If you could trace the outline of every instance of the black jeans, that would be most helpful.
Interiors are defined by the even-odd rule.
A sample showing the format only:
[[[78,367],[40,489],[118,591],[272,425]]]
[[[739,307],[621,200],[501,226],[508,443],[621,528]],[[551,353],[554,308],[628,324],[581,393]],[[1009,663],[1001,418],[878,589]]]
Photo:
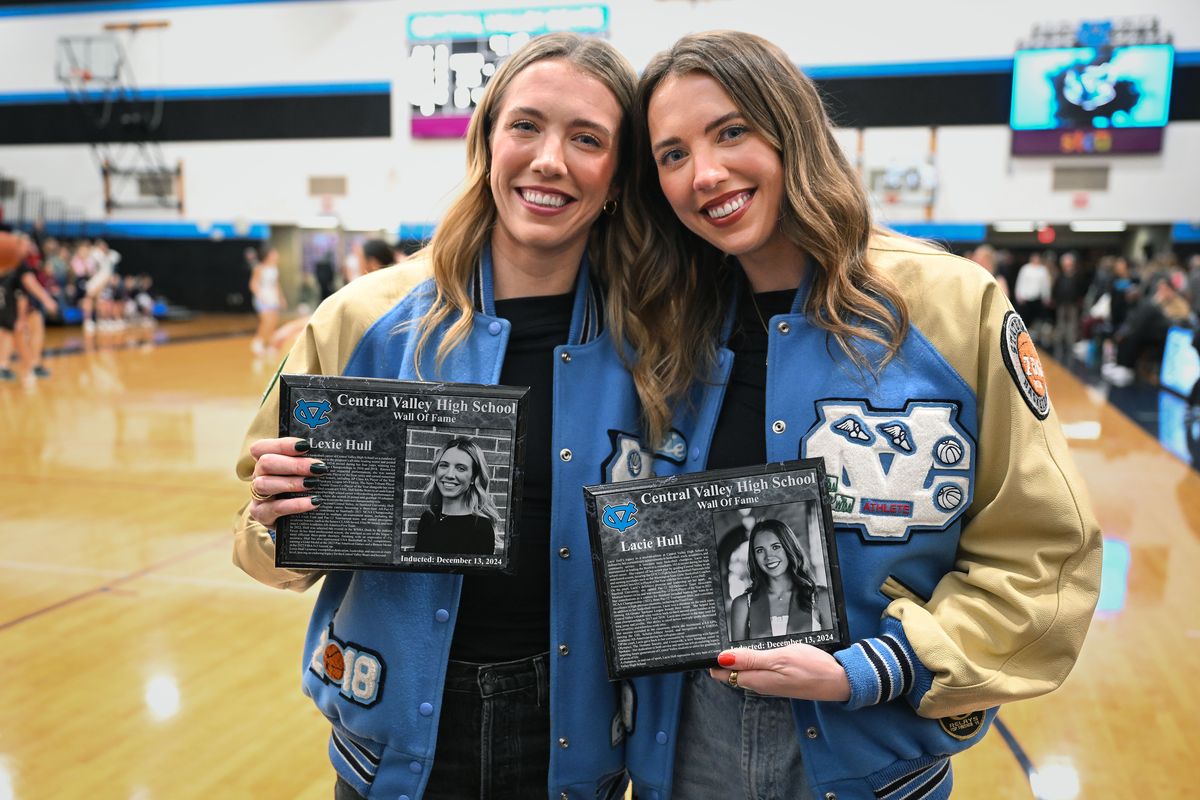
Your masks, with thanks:
[[[494,664],[478,664],[450,661],[448,665],[433,768],[422,800],[514,800],[546,796],[550,745],[548,653],[525,659]],[[335,800],[363,800],[353,789],[339,777],[335,790]]]

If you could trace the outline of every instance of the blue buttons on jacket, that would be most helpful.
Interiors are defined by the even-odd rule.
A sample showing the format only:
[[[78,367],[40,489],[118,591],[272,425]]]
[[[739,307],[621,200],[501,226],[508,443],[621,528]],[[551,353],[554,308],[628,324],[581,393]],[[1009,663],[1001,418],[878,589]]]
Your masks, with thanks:
[[[409,766],[411,772],[417,774],[422,772],[422,766],[420,762],[416,761],[412,761]]]
[[[438,609],[435,613],[435,619],[439,622],[443,623],[448,621],[450,615],[447,609]]]
[[[431,703],[426,702],[420,704],[419,709],[419,713],[423,716],[428,717],[432,715],[434,708]]]
[[[502,328],[501,322],[494,321],[489,324],[488,328],[488,332],[493,336],[497,335],[501,332]]]
[[[690,453],[690,458],[694,461],[699,459],[700,455],[700,451],[698,447],[693,447]]]
[[[655,738],[658,744],[663,745],[667,744],[668,739],[668,734],[664,731],[658,731]]]

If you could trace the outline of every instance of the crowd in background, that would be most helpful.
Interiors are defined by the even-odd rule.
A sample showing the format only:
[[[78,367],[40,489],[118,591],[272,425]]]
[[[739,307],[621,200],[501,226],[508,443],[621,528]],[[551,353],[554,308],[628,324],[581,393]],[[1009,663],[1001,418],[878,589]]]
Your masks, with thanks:
[[[131,325],[154,326],[157,302],[153,294],[153,282],[147,274],[122,274],[116,269],[122,257],[101,239],[66,242],[39,235],[16,232],[23,248],[18,267],[0,279],[0,291],[3,295],[0,317],[0,381],[47,378],[51,373],[44,363],[46,321],[81,322],[85,336],[95,336],[98,331],[120,331]]]
[[[1104,381],[1122,387],[1139,378],[1154,384],[1169,329],[1175,325],[1196,329],[1200,320],[1200,255],[1192,255],[1185,268],[1173,253],[1164,253],[1140,263],[1122,255],[1104,255],[1089,263],[1072,251],[1057,253],[1050,251],[1030,253],[1024,260],[1010,252],[982,244],[969,253],[969,257],[991,272],[1025,322],[1036,344],[1062,361],[1074,358],[1100,370]]]

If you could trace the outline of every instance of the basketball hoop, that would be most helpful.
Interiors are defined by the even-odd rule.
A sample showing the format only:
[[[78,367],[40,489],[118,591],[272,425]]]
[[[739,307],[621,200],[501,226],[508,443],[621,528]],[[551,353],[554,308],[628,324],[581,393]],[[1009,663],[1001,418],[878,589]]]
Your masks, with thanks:
[[[69,71],[70,77],[75,81],[81,83],[89,83],[93,78],[93,73],[88,69],[77,67],[72,67]]]
[[[888,191],[884,192],[883,198],[886,205],[896,205],[900,200],[900,195],[898,191]]]

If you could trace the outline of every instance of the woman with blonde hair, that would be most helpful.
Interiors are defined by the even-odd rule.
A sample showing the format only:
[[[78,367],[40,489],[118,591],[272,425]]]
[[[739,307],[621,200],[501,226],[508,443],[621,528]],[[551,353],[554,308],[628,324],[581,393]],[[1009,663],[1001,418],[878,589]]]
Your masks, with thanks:
[[[429,246],[403,266],[366,274],[319,306],[282,367],[291,372],[530,386],[523,497],[515,575],[344,571],[326,573],[308,630],[303,687],[332,725],[329,753],[338,776],[336,797],[434,798],[619,797],[624,790],[623,745],[612,724],[619,717],[618,688],[607,681],[580,486],[609,479],[615,443],[639,425],[635,391],[609,336],[602,289],[612,271],[635,251],[637,219],[629,212],[627,166],[636,77],[629,63],[605,42],[568,33],[536,38],[501,64],[489,83],[468,130],[466,186],[442,219]],[[254,577],[273,586],[303,590],[322,577],[317,573],[275,568],[272,528],[285,513],[320,513],[320,477],[340,465],[311,457],[308,441],[277,436],[278,396],[270,391],[248,434],[238,469],[251,495],[236,528],[234,561]]]
[[[455,437],[444,444],[435,455],[433,461],[434,471],[423,494],[427,509],[419,520],[415,551],[422,553],[470,554],[494,554],[497,542],[497,527],[500,523],[500,514],[490,492],[491,475],[484,452],[477,443],[467,437]]]
[[[874,226],[865,192],[835,139],[816,88],[779,48],[751,34],[721,31],[687,36],[649,62],[639,85],[638,198],[646,205],[647,238],[638,260],[614,282],[614,304],[629,307],[621,329],[637,350],[633,371],[653,442],[669,437],[687,454],[686,469],[746,466],[803,457],[823,457],[829,480],[845,600],[844,614],[853,644],[832,654],[808,645],[723,651],[711,672],[637,679],[637,718],[626,758],[639,798],[946,798],[950,792],[949,757],[983,737],[998,704],[1047,692],[1062,681],[1076,658],[1097,596],[1101,538],[1049,402],[1045,377],[1026,329],[990,276],[975,264]]]

